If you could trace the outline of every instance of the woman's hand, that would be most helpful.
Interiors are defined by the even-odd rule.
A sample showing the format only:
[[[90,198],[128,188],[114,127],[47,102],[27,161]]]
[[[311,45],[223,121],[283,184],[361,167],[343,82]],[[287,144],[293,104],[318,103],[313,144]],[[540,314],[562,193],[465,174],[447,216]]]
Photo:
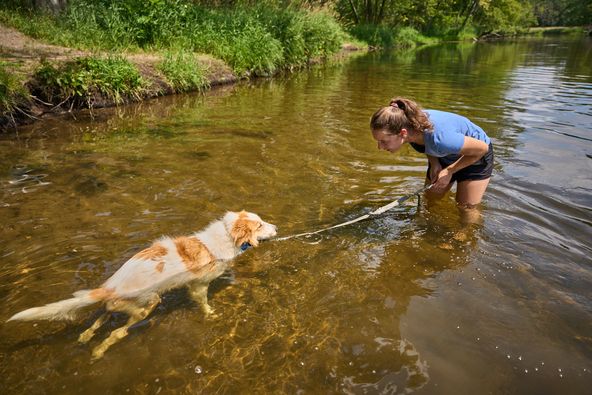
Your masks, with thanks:
[[[440,163],[436,157],[435,160],[430,160],[430,168],[429,177],[430,183],[434,183],[438,178],[438,176],[442,169],[442,167]]]
[[[437,193],[442,193],[446,192],[451,181],[452,177],[452,173],[447,168],[443,168],[439,173],[436,180],[431,188],[431,190]]]

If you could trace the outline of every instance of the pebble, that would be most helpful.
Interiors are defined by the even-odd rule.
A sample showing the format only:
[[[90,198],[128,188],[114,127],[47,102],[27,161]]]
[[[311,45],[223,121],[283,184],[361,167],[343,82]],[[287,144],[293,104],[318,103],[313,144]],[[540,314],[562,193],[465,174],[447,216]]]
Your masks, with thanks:
[[[200,374],[202,373],[202,369],[201,366],[197,365],[194,370],[196,374]]]

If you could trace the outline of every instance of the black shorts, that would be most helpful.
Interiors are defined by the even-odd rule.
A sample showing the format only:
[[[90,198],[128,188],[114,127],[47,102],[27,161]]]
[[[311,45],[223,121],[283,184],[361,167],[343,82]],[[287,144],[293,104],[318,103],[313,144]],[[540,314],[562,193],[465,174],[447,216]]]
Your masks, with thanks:
[[[482,180],[490,178],[493,170],[494,158],[493,146],[490,142],[488,152],[479,160],[475,163],[460,170],[452,175],[451,183],[471,180]],[[458,160],[458,157],[442,157],[438,159],[443,169],[447,167]],[[430,172],[430,167],[428,164],[428,168],[426,178],[431,181],[429,176]]]

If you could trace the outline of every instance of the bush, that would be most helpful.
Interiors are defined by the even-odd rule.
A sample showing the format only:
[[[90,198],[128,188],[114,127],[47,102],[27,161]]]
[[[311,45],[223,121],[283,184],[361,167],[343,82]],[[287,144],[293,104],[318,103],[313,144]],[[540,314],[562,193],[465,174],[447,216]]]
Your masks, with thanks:
[[[91,108],[99,98],[96,94],[100,94],[118,104],[131,100],[139,99],[144,90],[144,82],[135,66],[122,57],[112,56],[107,58],[93,57],[83,57],[55,66],[44,59],[34,76],[42,88],[40,88],[43,97],[50,102],[62,102],[77,101]]]
[[[163,61],[156,66],[164,75],[175,92],[184,92],[192,90],[201,90],[208,87],[208,81],[206,77],[206,71],[199,63],[197,57],[193,54],[180,52],[176,53],[167,53]]]
[[[383,25],[367,24],[360,24],[352,27],[349,31],[351,35],[366,42],[373,47],[388,48],[392,48],[394,45],[394,41],[393,30]]]
[[[13,116],[11,115],[26,98],[26,91],[20,78],[16,76],[10,64],[0,61],[0,124],[3,124],[6,118],[10,119]]]
[[[364,41],[373,46],[381,48],[412,48],[419,44],[428,44],[433,43],[438,40],[421,35],[416,29],[409,27],[398,28],[394,29],[383,25],[361,24],[351,28],[350,33],[355,37]]]
[[[107,50],[138,49],[153,49],[209,53],[224,60],[239,74],[260,73],[271,73],[280,68],[304,64],[313,58],[326,56],[338,51],[343,40],[344,32],[332,16],[324,12],[312,12],[290,8],[264,7],[207,8],[189,0],[70,0],[68,10],[58,15],[35,14],[18,8],[16,12],[0,12],[0,21],[11,25],[37,38],[42,38],[55,44],[73,47]]]
[[[410,27],[406,27],[395,30],[394,36],[395,46],[402,48],[410,48],[414,47],[418,45],[429,44],[433,43],[438,40],[429,38],[424,36],[415,29]]]

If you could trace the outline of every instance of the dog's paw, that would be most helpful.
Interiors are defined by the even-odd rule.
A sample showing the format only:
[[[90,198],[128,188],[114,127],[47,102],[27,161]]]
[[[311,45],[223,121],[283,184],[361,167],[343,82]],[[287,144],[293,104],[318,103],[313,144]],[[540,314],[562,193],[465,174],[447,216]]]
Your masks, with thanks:
[[[204,313],[206,319],[216,319],[220,317],[220,314],[216,312],[217,311],[210,306],[206,304],[207,305],[202,306]]]
[[[214,314],[215,310],[208,304],[206,304],[202,306],[204,312],[206,316],[210,316]]]
[[[106,350],[104,350],[100,347],[95,347],[97,348],[93,349],[91,356],[91,362],[95,362],[103,357],[104,354]]]
[[[88,343],[93,336],[94,336],[94,332],[91,332],[87,330],[79,335],[78,340],[79,343],[84,344]]]

